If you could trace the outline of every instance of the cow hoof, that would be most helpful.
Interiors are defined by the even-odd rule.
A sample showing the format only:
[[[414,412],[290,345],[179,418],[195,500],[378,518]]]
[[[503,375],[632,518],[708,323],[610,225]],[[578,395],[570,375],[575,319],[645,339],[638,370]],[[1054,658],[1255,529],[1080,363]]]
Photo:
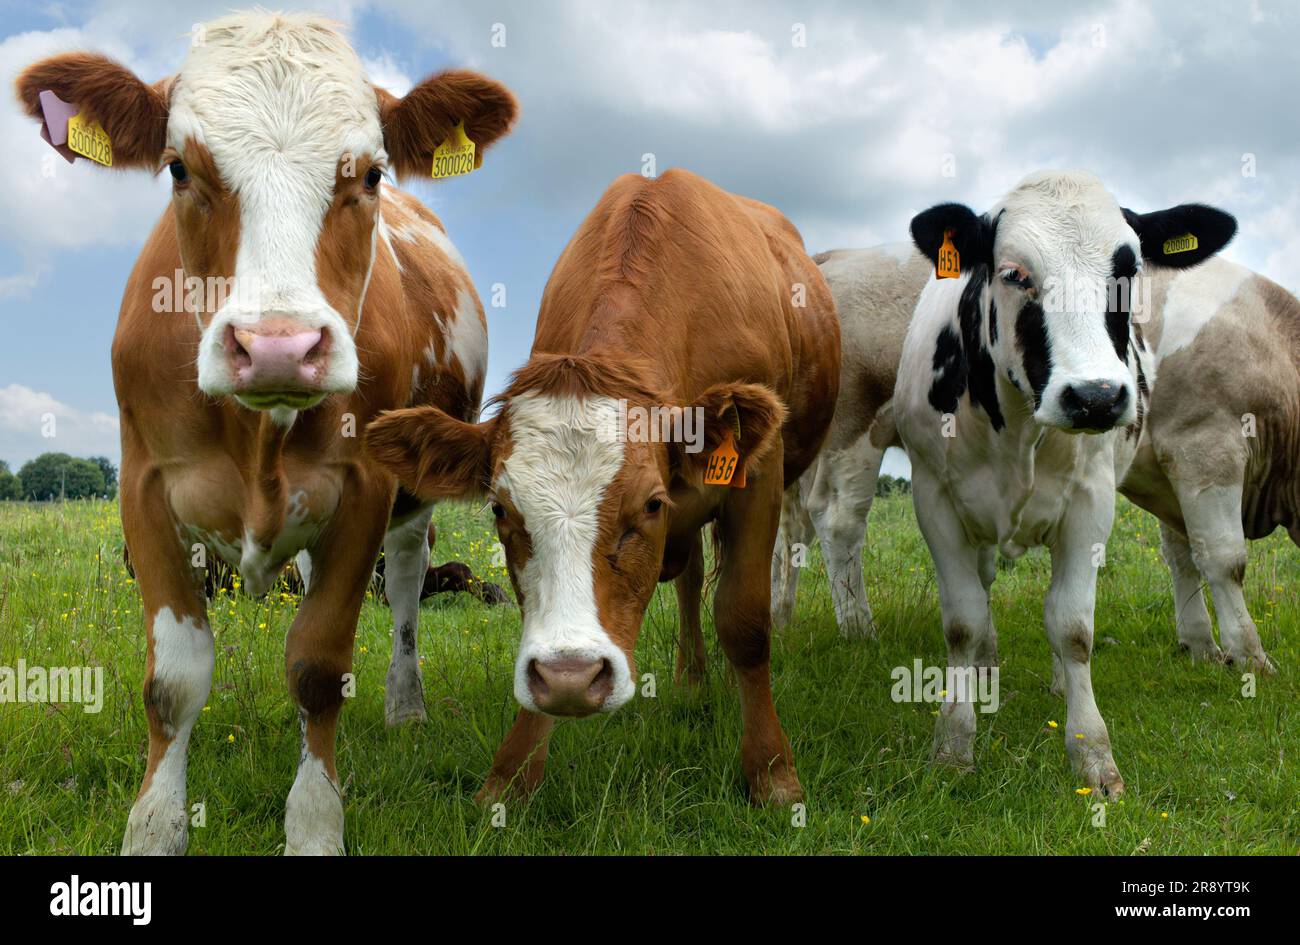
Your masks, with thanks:
[[[427,715],[423,700],[423,692],[422,681],[418,672],[409,672],[391,668],[386,680],[385,695],[385,722],[390,727],[415,722],[423,722],[427,720]]]
[[[1208,641],[1196,640],[1180,641],[1179,646],[1181,651],[1187,654],[1193,661],[1224,662],[1225,656],[1212,639]]]
[[[1224,653],[1224,662],[1233,667],[1267,676],[1276,675],[1276,668],[1268,656],[1260,649],[1252,654],[1238,654]]]
[[[868,614],[855,616],[844,621],[839,628],[841,637],[845,639],[874,640],[877,635],[872,617]]]
[[[537,785],[527,783],[522,775],[511,778],[491,774],[473,800],[481,807],[488,808],[496,804],[505,802],[522,803],[528,800]]]
[[[975,770],[975,764],[972,752],[968,749],[964,750],[940,747],[936,746],[931,755],[931,760],[934,765],[953,768],[960,771],[970,772]]]
[[[176,803],[174,797],[150,797],[146,794],[132,806],[120,851],[122,856],[169,855],[182,855],[186,852],[188,815],[184,805]]]
[[[284,856],[345,856],[341,836],[337,838],[317,838],[297,844],[286,842]]]
[[[750,778],[750,803],[756,807],[784,808],[803,800],[804,795],[796,773],[791,765],[762,772]]]
[[[1124,790],[1124,783],[1113,761],[1105,761],[1088,767],[1083,773],[1083,780],[1086,787],[1090,788],[1103,799],[1115,799],[1122,795]]]

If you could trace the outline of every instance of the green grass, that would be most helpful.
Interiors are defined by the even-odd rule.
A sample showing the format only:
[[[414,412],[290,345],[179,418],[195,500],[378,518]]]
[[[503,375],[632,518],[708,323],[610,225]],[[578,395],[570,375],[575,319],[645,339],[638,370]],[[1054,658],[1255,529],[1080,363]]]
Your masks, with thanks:
[[[1002,570],[993,591],[1002,665],[1002,709],[979,717],[975,772],[938,771],[927,764],[934,707],[890,701],[890,670],[920,657],[929,665],[945,662],[932,568],[906,496],[877,501],[866,577],[881,634],[879,642],[844,641],[836,633],[824,570],[817,556],[803,574],[796,622],[774,641],[774,693],[807,796],[806,827],[793,826],[791,812],[750,809],[738,763],[740,712],[709,622],[710,680],[701,698],[691,699],[672,684],[677,612],[671,586],[660,587],[647,614],[637,652],[640,671],[657,677],[657,698],[638,698],[616,714],[556,727],[546,782],[529,804],[509,806],[504,828],[471,801],[515,712],[510,683],[519,618],[513,607],[488,608],[467,597],[425,603],[420,634],[429,722],[391,731],[383,723],[383,684],[390,644],[389,613],[373,599],[364,606],[357,639],[358,694],[345,708],[338,747],[350,853],[834,853],[1293,854],[1300,845],[1300,688],[1300,552],[1279,536],[1252,545],[1246,597],[1280,673],[1260,680],[1256,697],[1243,697],[1239,670],[1190,662],[1177,652],[1171,601],[1155,521],[1123,501],[1099,586],[1093,679],[1128,793],[1093,827],[1092,797],[1079,796],[1062,747],[1064,705],[1048,692],[1050,657],[1040,618],[1048,561],[1037,552]],[[0,854],[114,853],[143,771],[147,728],[139,694],[145,647],[139,596],[122,567],[118,510],[112,503],[0,504],[0,664],[104,665],[104,709],[91,715],[75,705],[0,704]],[[222,599],[209,611],[218,649],[213,691],[190,742],[189,793],[207,807],[207,826],[189,831],[193,854],[276,853],[282,849],[284,804],[298,755],[298,725],[283,682],[283,638],[296,604],[276,594],[264,601]],[[503,571],[491,568],[491,516],[460,505],[439,508],[437,560],[460,558],[504,585]]]

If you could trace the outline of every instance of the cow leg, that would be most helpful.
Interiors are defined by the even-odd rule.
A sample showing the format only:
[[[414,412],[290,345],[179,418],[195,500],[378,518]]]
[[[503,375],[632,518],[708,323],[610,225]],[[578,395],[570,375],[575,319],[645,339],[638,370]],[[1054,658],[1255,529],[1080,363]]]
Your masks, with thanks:
[[[186,785],[188,744],[192,728],[209,695],[214,665],[214,645],[201,592],[202,580],[192,567],[187,549],[179,542],[157,477],[149,477],[147,485],[124,475],[121,493],[121,511],[123,526],[143,600],[148,640],[143,692],[149,732],[148,760],[140,791],[130,813],[121,848],[122,855],[185,853],[189,816]]]
[[[913,479],[913,499],[918,521],[936,567],[943,629],[948,655],[948,668],[973,680],[980,653],[987,655],[990,645],[985,638],[992,634],[988,595],[981,571],[982,550],[967,540],[951,502],[931,476],[917,467]],[[950,694],[939,707],[932,747],[932,761],[962,768],[973,767],[976,718],[973,698],[976,686],[968,686]]]
[[[550,734],[555,722],[553,717],[521,708],[512,727],[495,754],[490,772],[483,786],[476,796],[476,801],[481,804],[490,804],[510,797],[525,798],[537,788],[543,779]]]
[[[1113,758],[1107,728],[1096,705],[1092,687],[1090,663],[1094,632],[1095,593],[1097,572],[1094,562],[1094,548],[1104,544],[1110,533],[1114,512],[1113,486],[1103,475],[1096,483],[1079,486],[1071,499],[1052,549],[1052,577],[1044,608],[1045,625],[1050,644],[1061,670],[1066,706],[1065,747],[1075,772],[1085,785],[1113,798],[1123,791],[1123,782]]]
[[[1273,665],[1264,650],[1244,599],[1243,585],[1247,561],[1247,548],[1241,519],[1241,487],[1239,478],[1235,484],[1210,486],[1194,493],[1175,484],[1187,529],[1192,558],[1198,570],[1208,581],[1214,598],[1224,656],[1227,662],[1268,673],[1275,671]]]
[[[986,631],[978,638],[975,655],[976,667],[995,668],[999,666],[996,630],[992,615],[990,603],[986,619]],[[978,565],[981,583],[987,601],[993,584],[996,578],[997,548],[993,546],[987,546],[979,549]]]
[[[679,682],[684,679],[690,688],[697,688],[703,683],[707,660],[707,654],[702,634],[701,617],[701,599],[704,577],[704,556],[701,536],[698,531],[692,540],[686,568],[674,581],[678,601],[679,621],[679,639],[674,678]]]
[[[312,550],[313,573],[311,583],[286,637],[285,660],[288,688],[299,708],[302,742],[298,771],[285,805],[286,855],[330,855],[343,853],[344,808],[335,765],[335,743],[339,716],[352,667],[355,634],[360,610],[383,536],[391,500],[388,490],[370,489],[367,496],[363,481],[355,482],[360,494],[339,510]]]
[[[385,589],[394,621],[392,654],[385,687],[385,721],[390,726],[410,721],[423,721],[427,718],[424,705],[422,680],[418,658],[418,632],[420,601],[430,555],[429,534],[432,505],[418,510],[402,523],[391,527],[384,537]]]
[[[801,551],[806,565],[806,554],[815,536],[810,518],[801,496],[802,478],[784,491],[779,529],[775,544],[771,572],[772,622],[775,629],[786,627],[793,617],[796,608],[799,573],[802,566],[795,557]],[[805,479],[813,475],[811,471],[805,474]]]
[[[819,459],[816,478],[807,497],[808,509],[820,540],[840,634],[846,638],[875,636],[875,630],[863,578],[862,552],[866,538],[868,519],[885,450],[873,446],[869,433],[863,433],[851,446],[843,450],[825,452]]]
[[[741,758],[743,771],[749,784],[751,804],[785,806],[803,799],[789,744],[776,714],[770,687],[770,637],[771,633],[770,560],[779,522],[783,488],[778,476],[756,474],[744,490],[732,490],[718,524],[722,559],[714,605],[714,618],[721,646],[736,674],[740,692],[742,723]],[[769,468],[781,469],[779,455]]]
[[[1205,658],[1218,661],[1223,658],[1214,638],[1210,616],[1207,609],[1202,588],[1202,577],[1194,562],[1190,546],[1186,538],[1170,526],[1161,522],[1162,552],[1172,578],[1177,635],[1180,646],[1195,658]]]

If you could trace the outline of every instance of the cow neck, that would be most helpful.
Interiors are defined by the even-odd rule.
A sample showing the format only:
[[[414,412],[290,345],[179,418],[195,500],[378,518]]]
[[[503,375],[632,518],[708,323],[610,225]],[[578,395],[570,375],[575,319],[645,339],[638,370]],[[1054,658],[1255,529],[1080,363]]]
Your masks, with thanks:
[[[273,421],[269,413],[264,412],[260,414],[253,442],[250,470],[251,475],[246,479],[247,495],[245,525],[260,545],[270,545],[283,528],[286,511],[286,486],[283,465],[284,448],[294,424],[280,425]]]

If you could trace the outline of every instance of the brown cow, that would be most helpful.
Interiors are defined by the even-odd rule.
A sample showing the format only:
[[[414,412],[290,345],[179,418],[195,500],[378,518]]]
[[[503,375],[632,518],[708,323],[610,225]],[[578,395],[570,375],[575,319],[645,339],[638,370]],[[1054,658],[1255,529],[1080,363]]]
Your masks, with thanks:
[[[39,94],[47,89],[99,120],[111,139],[114,167],[170,170],[173,198],[140,255],[125,291],[111,359],[122,424],[121,515],[143,599],[149,641],[143,694],[149,723],[149,759],[121,848],[126,853],[181,853],[187,842],[186,754],[191,730],[209,694],[214,642],[206,615],[201,564],[213,553],[240,569],[245,589],[261,594],[295,555],[309,587],[286,639],[286,680],[302,715],[303,743],[298,773],[286,805],[286,853],[335,853],[343,850],[343,810],[334,762],[336,728],[350,673],[357,616],[382,542],[396,626],[386,705],[389,721],[424,716],[415,644],[419,596],[426,565],[430,504],[396,496],[393,476],[363,455],[359,435],[377,411],[408,405],[433,405],[466,422],[477,417],[487,356],[483,310],[461,260],[436,217],[413,198],[380,185],[385,171],[428,173],[435,149],[460,121],[480,150],[507,132],[517,109],[509,90],[473,72],[449,71],[425,80],[400,100],[368,83],[357,56],[332,24],[309,15],[255,12],[208,23],[177,75],[150,86],[103,56],[78,52],[38,61],[17,78],[18,97],[30,115],[40,117]],[[177,278],[184,280],[185,310],[172,313]]]
[[[701,527],[715,521],[721,562],[714,608],[718,636],[741,686],[742,764],[754,803],[787,804],[802,797],[794,765],[772,702],[769,675],[769,567],[784,489],[810,465],[826,433],[839,387],[839,329],[830,292],[792,225],[767,205],[726,193],[693,174],[676,169],[653,181],[629,174],[615,181],[572,239],[553,272],[542,301],[531,358],[500,397],[501,411],[489,421],[470,425],[434,407],[401,410],[377,419],[367,431],[367,447],[423,500],[487,493],[524,617],[513,688],[522,710],[497,754],[480,800],[539,784],[554,718],[616,710],[635,693],[634,645],[656,581],[676,580],[682,624],[677,674],[698,681],[705,667],[699,613],[703,573]],[[739,454],[731,486],[704,483],[733,448]]]

